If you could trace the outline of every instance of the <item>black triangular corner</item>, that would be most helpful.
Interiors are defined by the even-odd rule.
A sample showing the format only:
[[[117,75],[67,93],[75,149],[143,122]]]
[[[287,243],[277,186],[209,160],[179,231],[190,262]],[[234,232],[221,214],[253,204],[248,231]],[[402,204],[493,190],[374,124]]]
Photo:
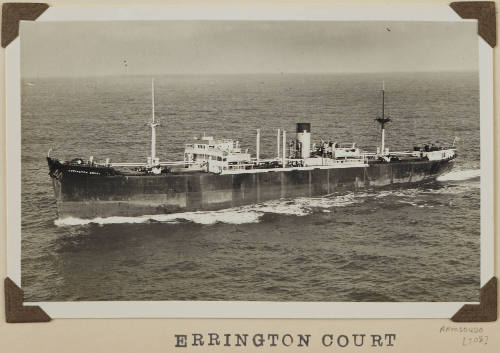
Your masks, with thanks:
[[[17,323],[40,322],[46,322],[51,321],[50,316],[45,313],[39,306],[23,306],[23,292],[8,276],[4,281],[5,305],[5,315],[7,323]]]
[[[492,277],[480,290],[480,304],[465,304],[451,319],[452,321],[457,322],[493,322],[497,320],[497,281],[496,277]]]
[[[39,17],[49,6],[48,4],[44,3],[4,3],[2,6],[2,18],[1,41],[1,46],[4,48],[18,36],[19,32],[19,22],[22,20],[32,21]]]
[[[478,19],[478,35],[482,37],[493,49],[496,45],[496,19],[495,2],[491,1],[465,1],[463,2],[454,2],[450,3],[450,7],[462,18],[467,19]]]

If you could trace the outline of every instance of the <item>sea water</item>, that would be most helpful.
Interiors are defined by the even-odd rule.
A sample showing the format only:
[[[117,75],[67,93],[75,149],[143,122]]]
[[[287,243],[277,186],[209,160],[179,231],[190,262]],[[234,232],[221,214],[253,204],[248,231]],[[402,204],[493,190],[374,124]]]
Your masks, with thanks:
[[[458,157],[452,171],[433,182],[415,186],[361,190],[355,193],[334,194],[324,197],[285,199],[223,210],[135,217],[117,217],[83,220],[76,218],[59,219],[45,157],[50,147],[54,156],[64,159],[93,156],[95,161],[110,158],[112,162],[145,162],[150,152],[150,129],[144,124],[151,119],[151,77],[49,78],[25,78],[22,85],[22,287],[27,301],[124,300],[250,300],[273,301],[477,301],[479,297],[480,200],[479,175],[479,100],[478,77],[476,73],[322,74],[171,76],[155,76],[155,111],[161,125],[157,130],[157,152],[161,161],[182,160],[184,145],[203,135],[240,139],[243,148],[255,154],[255,129],[261,128],[261,157],[276,157],[276,128],[285,129],[292,138],[296,122],[311,122],[313,141],[330,140],[342,143],[356,142],[362,149],[374,151],[380,141],[380,130],[374,119],[381,114],[381,81],[386,85],[386,112],[393,120],[387,125],[386,144],[391,150],[407,149],[418,143],[450,143],[457,137]]]

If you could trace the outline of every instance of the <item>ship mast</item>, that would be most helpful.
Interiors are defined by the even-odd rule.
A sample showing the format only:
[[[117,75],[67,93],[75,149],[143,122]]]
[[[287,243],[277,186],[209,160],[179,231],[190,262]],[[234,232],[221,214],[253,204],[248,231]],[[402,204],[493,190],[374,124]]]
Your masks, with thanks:
[[[152,80],[152,120],[148,124],[151,128],[152,129],[151,142],[151,166],[155,166],[155,165],[159,164],[159,160],[157,160],[156,155],[156,126],[159,126],[159,123],[155,121],[155,104],[154,100],[155,96],[154,91],[154,77]]]
[[[381,141],[380,154],[384,156],[385,150],[385,124],[391,121],[390,117],[385,117],[385,83],[383,80],[382,87],[382,116],[375,119],[380,125],[381,127]]]

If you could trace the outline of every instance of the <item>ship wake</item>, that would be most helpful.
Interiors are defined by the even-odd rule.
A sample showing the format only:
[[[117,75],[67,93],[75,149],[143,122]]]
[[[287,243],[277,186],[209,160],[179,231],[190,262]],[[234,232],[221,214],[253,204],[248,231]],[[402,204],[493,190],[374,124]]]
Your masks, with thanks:
[[[442,175],[437,178],[437,181],[443,182],[450,181],[465,181],[467,180],[480,178],[480,169],[470,169],[468,170],[462,170],[452,171],[448,173]]]

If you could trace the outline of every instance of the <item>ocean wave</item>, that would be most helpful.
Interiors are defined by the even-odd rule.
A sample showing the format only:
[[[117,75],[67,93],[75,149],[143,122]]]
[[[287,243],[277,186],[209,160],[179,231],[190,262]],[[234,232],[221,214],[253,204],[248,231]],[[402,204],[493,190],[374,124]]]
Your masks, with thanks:
[[[480,178],[480,169],[472,169],[468,170],[459,170],[450,172],[442,175],[437,178],[437,181],[443,182],[444,181],[463,181],[471,179]]]
[[[219,211],[208,211],[192,212],[168,214],[150,215],[131,217],[99,217],[91,219],[83,219],[72,217],[58,219],[54,222],[56,226],[73,226],[93,224],[105,225],[108,224],[127,224],[157,222],[174,224],[178,223],[182,220],[206,225],[218,223],[218,222],[236,224],[250,223],[257,222],[261,215],[251,212],[245,212],[242,210],[228,209]]]
[[[458,184],[448,185],[445,187],[440,188],[436,189],[427,189],[422,191],[422,194],[437,194],[450,195],[463,194],[472,192],[480,187],[479,183],[475,184],[474,183],[470,184]]]

